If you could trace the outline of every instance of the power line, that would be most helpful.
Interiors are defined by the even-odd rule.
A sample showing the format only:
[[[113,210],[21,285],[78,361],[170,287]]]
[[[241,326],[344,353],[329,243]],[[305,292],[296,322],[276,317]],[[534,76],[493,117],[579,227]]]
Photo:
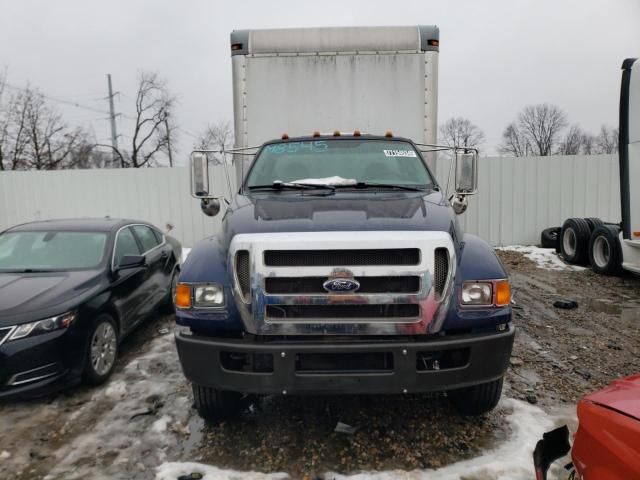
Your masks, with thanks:
[[[109,112],[75,102],[61,99],[44,94],[40,90],[36,89],[35,92],[36,92],[43,97],[52,101],[87,110],[98,113],[109,115]],[[16,90],[21,91],[25,90],[25,87],[20,87],[6,83],[5,84],[6,87]]]

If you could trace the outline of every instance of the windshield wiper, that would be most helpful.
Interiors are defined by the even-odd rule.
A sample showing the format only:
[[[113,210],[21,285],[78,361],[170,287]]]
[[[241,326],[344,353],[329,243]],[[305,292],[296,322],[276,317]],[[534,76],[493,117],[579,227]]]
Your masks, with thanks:
[[[299,190],[303,190],[324,189],[334,191],[336,187],[332,185],[322,184],[301,183],[297,182],[287,182],[275,181],[271,184],[250,186],[247,187],[248,190],[258,190],[263,189],[278,190],[276,191],[287,189]]]
[[[423,188],[407,185],[387,183],[367,182],[358,182],[351,187],[358,189],[375,188],[386,188],[403,190],[412,191],[425,191],[425,188]]]

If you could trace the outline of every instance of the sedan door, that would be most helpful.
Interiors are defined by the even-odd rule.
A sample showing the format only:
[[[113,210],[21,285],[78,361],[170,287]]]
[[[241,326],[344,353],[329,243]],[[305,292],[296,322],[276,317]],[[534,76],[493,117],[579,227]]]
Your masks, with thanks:
[[[169,251],[170,249],[164,241],[163,236],[155,231],[152,227],[145,225],[134,225],[132,228],[143,250],[148,267],[148,277],[144,287],[145,303],[142,314],[150,313],[168,294],[168,288],[170,283],[171,269],[167,268],[168,264],[171,260]]]
[[[112,261],[114,280],[113,290],[114,302],[122,317],[122,327],[126,332],[142,318],[145,298],[145,287],[148,282],[148,267],[139,267],[116,271],[116,269],[125,255],[141,255],[142,249],[130,226],[118,230],[114,243],[114,251]]]

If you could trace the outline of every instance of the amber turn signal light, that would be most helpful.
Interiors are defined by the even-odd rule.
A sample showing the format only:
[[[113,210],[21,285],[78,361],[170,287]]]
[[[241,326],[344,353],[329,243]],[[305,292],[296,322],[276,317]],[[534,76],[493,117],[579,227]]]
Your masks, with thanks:
[[[495,306],[509,306],[511,298],[510,293],[510,286],[508,280],[500,280],[495,282]]]
[[[192,300],[191,289],[189,285],[185,284],[177,284],[175,292],[175,307],[180,308],[186,309],[187,308],[191,308],[192,304]]]

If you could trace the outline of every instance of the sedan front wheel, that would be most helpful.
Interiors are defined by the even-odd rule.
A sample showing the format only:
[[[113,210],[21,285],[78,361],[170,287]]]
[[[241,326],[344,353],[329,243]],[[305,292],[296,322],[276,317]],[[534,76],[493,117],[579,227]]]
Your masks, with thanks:
[[[117,329],[114,320],[108,315],[100,315],[94,323],[89,335],[89,342],[85,361],[84,376],[87,382],[95,385],[100,384],[107,380],[111,373],[114,367],[118,352],[118,342]]]

